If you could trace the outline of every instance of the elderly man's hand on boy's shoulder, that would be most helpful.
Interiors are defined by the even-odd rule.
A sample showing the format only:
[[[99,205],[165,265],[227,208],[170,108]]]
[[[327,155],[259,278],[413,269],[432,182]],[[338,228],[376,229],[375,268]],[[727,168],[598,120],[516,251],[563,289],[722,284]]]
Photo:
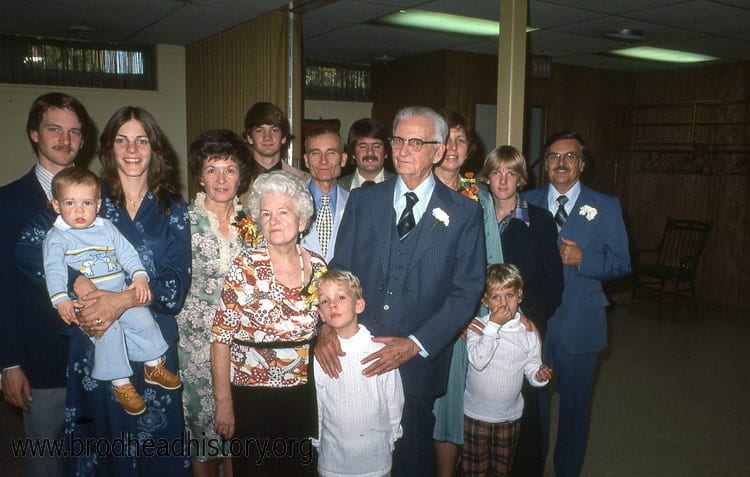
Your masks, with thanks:
[[[340,342],[335,331],[325,324],[320,329],[316,345],[314,351],[315,358],[318,362],[325,373],[332,378],[337,379],[342,370],[339,357],[345,355],[341,348]]]
[[[365,376],[370,377],[382,374],[398,368],[416,356],[420,350],[418,345],[411,338],[395,337],[375,337],[372,341],[386,344],[383,348],[369,355],[362,360],[362,364],[367,364],[373,362],[362,372]]]

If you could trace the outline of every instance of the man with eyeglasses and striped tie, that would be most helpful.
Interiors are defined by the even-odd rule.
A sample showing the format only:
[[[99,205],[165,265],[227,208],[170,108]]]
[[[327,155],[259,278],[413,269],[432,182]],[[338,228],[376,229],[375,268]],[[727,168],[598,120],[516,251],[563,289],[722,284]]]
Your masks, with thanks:
[[[381,183],[355,189],[351,192],[340,228],[331,268],[349,270],[360,278],[367,306],[359,319],[385,347],[362,359],[364,375],[374,376],[399,368],[406,397],[402,419],[403,437],[394,444],[393,476],[435,476],[435,457],[432,436],[435,420],[432,411],[435,398],[445,392],[453,344],[475,310],[482,290],[485,265],[484,239],[480,207],[476,203],[442,184],[432,173],[433,165],[442,159],[449,130],[445,120],[429,107],[409,107],[397,112],[390,140],[397,176]],[[330,332],[323,326],[316,349],[316,357],[327,374],[336,377],[340,371],[338,360],[339,349],[331,349]]]
[[[581,183],[580,177],[590,159],[588,148],[580,134],[570,131],[561,131],[552,135],[545,144],[543,152],[544,163],[549,179],[548,185],[521,194],[531,204],[550,210],[553,215],[559,231],[559,247],[564,269],[564,288],[561,304],[549,320],[543,348],[543,361],[555,370],[560,401],[559,420],[554,457],[555,473],[557,477],[579,476],[585,455],[591,395],[599,352],[607,347],[607,324],[605,310],[608,302],[602,288],[602,282],[622,277],[630,272],[630,260],[627,235],[620,206],[616,197],[594,191]],[[540,398],[544,451],[548,448],[549,426],[549,393],[544,393]]]

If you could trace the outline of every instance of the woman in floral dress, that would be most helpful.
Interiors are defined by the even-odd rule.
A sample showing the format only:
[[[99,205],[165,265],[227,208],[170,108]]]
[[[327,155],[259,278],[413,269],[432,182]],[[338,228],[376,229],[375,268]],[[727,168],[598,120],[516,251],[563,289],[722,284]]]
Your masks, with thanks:
[[[325,270],[323,258],[299,246],[299,236],[308,226],[314,210],[311,196],[305,184],[288,172],[277,171],[261,175],[254,183],[249,202],[252,215],[259,225],[264,239],[258,246],[246,248],[234,259],[225,279],[212,331],[211,364],[216,406],[215,429],[224,438],[236,437],[232,442],[233,469],[236,475],[270,476],[315,475],[310,437],[317,434],[317,409],[310,354],[318,323],[317,305],[310,298],[315,296],[313,280]]]
[[[191,174],[200,190],[189,208],[192,254],[192,278],[190,292],[182,309],[177,318],[179,332],[178,355],[183,386],[182,404],[185,416],[186,429],[190,432],[191,444],[188,450],[194,476],[218,476],[220,464],[223,477],[232,477],[231,463],[214,428],[215,409],[210,368],[211,330],[225,276],[233,259],[244,248],[244,239],[239,232],[238,224],[247,214],[247,210],[240,204],[238,196],[248,190],[253,174],[253,164],[247,144],[238,134],[227,130],[213,130],[202,133],[189,147],[188,162]]]

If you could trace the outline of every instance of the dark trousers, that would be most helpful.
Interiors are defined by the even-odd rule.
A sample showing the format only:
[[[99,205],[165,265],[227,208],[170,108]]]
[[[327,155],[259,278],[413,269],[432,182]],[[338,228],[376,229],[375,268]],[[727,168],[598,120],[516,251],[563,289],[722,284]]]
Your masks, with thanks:
[[[282,388],[248,387],[232,386],[232,393],[235,418],[235,436],[229,443],[235,476],[316,476],[316,464],[310,439],[317,431],[317,412],[314,398],[314,385],[309,383],[301,386]]]
[[[402,418],[403,437],[396,441],[393,457],[392,476],[397,477],[412,476],[416,477],[431,476],[435,475],[435,456],[433,434],[435,419],[432,411],[435,400],[435,396],[427,397],[405,394],[405,400]]]
[[[560,399],[558,428],[554,454],[554,468],[556,477],[576,477],[580,475],[585,455],[587,442],[592,388],[599,353],[571,354],[555,343],[548,333],[545,345],[545,362],[553,369],[557,379],[557,387]],[[543,439],[549,439],[549,393],[543,393],[540,397],[540,409],[542,413]]]
[[[542,388],[534,387],[524,379],[522,390],[522,395],[524,399],[524,407],[515,455],[513,461],[511,475],[515,477],[543,477],[545,457],[542,452],[542,437],[540,417],[540,393],[547,391]]]

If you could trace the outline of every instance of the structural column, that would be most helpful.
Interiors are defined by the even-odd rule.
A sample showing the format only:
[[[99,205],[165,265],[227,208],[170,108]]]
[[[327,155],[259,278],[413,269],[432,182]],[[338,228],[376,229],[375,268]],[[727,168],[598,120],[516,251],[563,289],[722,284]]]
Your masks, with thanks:
[[[498,50],[497,121],[496,144],[510,144],[522,150],[523,144],[524,108],[526,61],[526,29],[528,4],[527,0],[500,0],[500,30]]]

